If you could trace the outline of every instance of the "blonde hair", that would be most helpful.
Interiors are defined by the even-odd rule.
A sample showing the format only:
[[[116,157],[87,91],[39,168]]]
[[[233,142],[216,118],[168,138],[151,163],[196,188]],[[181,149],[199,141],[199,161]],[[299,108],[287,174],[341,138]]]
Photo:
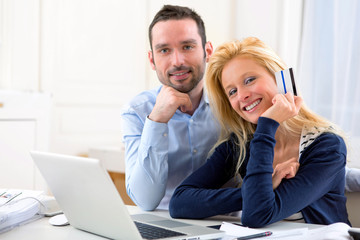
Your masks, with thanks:
[[[218,120],[221,126],[221,133],[217,143],[216,143],[211,152],[220,144],[230,139],[231,135],[235,133],[236,139],[235,143],[237,147],[236,151],[239,151],[239,156],[235,174],[238,172],[246,156],[246,148],[247,144],[251,139],[256,129],[256,125],[245,120],[240,117],[231,106],[227,96],[222,85],[222,72],[226,64],[235,57],[240,56],[251,58],[266,69],[271,74],[275,77],[275,72],[286,69],[286,65],[274,51],[262,41],[254,37],[248,37],[241,41],[236,40],[222,44],[217,48],[211,57],[208,64],[205,83],[213,113]],[[326,132],[331,132],[341,136],[341,132],[334,124],[312,112],[303,103],[298,115],[280,124],[283,132],[295,136],[300,136],[303,126],[324,128]]]

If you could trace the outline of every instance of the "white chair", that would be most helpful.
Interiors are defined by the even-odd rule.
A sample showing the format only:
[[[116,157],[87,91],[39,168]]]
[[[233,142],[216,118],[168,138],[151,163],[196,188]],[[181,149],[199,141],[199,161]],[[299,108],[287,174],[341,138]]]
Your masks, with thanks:
[[[350,168],[346,167],[346,181],[345,185],[347,201],[347,210],[349,215],[349,219],[353,227],[360,227],[360,169],[356,168]]]
[[[345,188],[347,192],[360,192],[360,169],[356,168],[352,168],[346,167],[346,175],[345,184]]]

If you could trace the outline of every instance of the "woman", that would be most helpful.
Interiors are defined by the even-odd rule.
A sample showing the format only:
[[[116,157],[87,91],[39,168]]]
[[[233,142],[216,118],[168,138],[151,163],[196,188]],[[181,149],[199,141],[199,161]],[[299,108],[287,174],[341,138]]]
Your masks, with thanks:
[[[243,224],[252,227],[261,227],[291,217],[307,223],[326,224],[337,222],[349,223],[346,208],[346,199],[344,195],[346,152],[346,146],[340,132],[333,124],[308,110],[302,102],[302,98],[291,94],[278,94],[275,78],[275,72],[285,69],[285,65],[272,49],[256,38],[251,37],[241,41],[230,42],[222,45],[214,53],[210,60],[207,71],[206,86],[214,113],[222,125],[222,133],[207,163],[187,178],[175,191],[170,203],[170,213],[172,217],[185,218],[203,218],[242,210],[241,220]],[[223,187],[224,184],[240,175],[243,180],[241,187]]]

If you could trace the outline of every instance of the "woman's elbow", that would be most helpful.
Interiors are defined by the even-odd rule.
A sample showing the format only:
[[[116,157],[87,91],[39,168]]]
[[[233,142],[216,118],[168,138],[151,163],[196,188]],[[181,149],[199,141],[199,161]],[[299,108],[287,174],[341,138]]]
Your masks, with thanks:
[[[170,201],[169,206],[169,213],[172,218],[180,218],[182,217],[182,213],[181,215],[183,205],[182,205],[180,200],[175,196],[173,196]]]
[[[244,213],[244,210],[242,213],[241,220],[242,224],[248,227],[253,228],[261,228],[266,226],[272,223],[271,220],[269,220],[263,217],[259,217],[258,215],[251,215]]]
[[[265,224],[256,219],[244,218],[242,216],[241,221],[244,226],[246,226],[252,228],[259,228],[264,227],[268,224]]]
[[[189,206],[189,199],[193,199],[192,198],[188,196],[186,189],[178,188],[177,188],[174,193],[169,203],[169,213],[172,218],[192,218],[191,215],[191,206]]]
[[[176,208],[175,208],[170,205],[169,206],[169,213],[172,218],[180,218],[179,212],[178,212]]]

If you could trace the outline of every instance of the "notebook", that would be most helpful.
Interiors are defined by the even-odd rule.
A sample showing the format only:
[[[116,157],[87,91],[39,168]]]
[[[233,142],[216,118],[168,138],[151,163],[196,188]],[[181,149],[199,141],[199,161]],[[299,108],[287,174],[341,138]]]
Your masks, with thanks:
[[[101,162],[97,159],[71,156],[44,152],[32,151],[31,155],[34,161],[47,183],[50,189],[69,222],[74,227],[95,234],[114,239],[134,240],[149,239],[213,239],[220,238],[226,234],[216,229],[200,226],[193,225],[152,214],[142,214],[130,215],[117,190],[106,170],[102,167]],[[173,235],[169,237],[161,237],[151,236],[143,237],[138,228],[148,228],[148,226],[155,227],[167,230]],[[157,230],[150,230],[150,233],[155,234]]]

